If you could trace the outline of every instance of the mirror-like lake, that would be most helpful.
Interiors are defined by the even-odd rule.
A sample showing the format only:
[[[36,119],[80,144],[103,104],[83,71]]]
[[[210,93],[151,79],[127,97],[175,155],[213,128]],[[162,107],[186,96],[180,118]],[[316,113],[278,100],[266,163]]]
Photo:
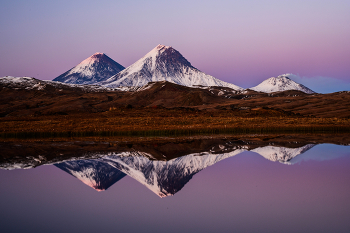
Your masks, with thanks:
[[[117,146],[110,143],[95,144],[91,142],[55,142],[48,145],[41,143],[5,143],[0,145],[1,153],[23,153],[17,156],[9,156],[3,155],[0,161],[0,207],[1,232],[253,232],[350,232],[350,146],[325,143],[320,144],[312,140],[301,142],[293,140],[286,141],[194,140],[183,143],[173,143],[125,144],[125,146]]]

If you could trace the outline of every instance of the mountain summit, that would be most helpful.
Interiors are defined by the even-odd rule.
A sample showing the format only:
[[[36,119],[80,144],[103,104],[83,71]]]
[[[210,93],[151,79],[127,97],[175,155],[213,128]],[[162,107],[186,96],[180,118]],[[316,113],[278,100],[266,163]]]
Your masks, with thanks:
[[[56,78],[52,81],[64,82],[62,83],[79,84],[94,84],[98,82],[103,81],[107,79],[116,74],[125,68],[121,65],[113,60],[103,53],[96,53],[91,56],[83,61],[79,64]]]
[[[298,83],[290,79],[290,77],[296,76],[292,74],[284,74],[277,77],[272,77],[264,81],[258,85],[249,89],[256,91],[268,93],[283,91],[290,90],[296,90],[301,91],[308,94],[312,94],[315,93],[315,92],[301,84]]]
[[[170,46],[158,45],[152,50],[139,60],[124,70],[106,80],[99,83],[98,84],[113,88],[121,86],[145,86],[148,82],[163,81],[167,81],[181,85],[192,87],[197,85],[208,86],[220,86],[229,87],[236,90],[242,90],[242,88],[230,83],[222,81],[204,73],[192,66],[190,62],[185,59],[179,52]]]

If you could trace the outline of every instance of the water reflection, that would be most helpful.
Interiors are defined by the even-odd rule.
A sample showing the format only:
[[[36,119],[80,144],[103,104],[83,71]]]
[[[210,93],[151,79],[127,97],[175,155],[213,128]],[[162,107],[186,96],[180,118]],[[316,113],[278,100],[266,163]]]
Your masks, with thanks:
[[[301,154],[302,154],[315,146],[315,144],[309,144],[298,148],[294,148],[280,147],[272,146],[260,147],[252,150],[252,151],[257,153],[264,157],[265,158],[271,161],[277,161],[284,164],[293,164],[293,159],[297,156]]]
[[[87,185],[93,188],[98,191],[102,191],[107,189],[121,179],[126,176],[126,174],[105,162],[98,159],[94,160],[81,160],[65,162],[54,165],[59,168],[77,178]]]
[[[200,154],[191,154],[167,161],[159,161],[151,160],[147,157],[122,155],[107,156],[93,160],[84,160],[65,162],[57,164],[58,167],[68,172],[92,187],[90,184],[94,184],[100,181],[94,181],[94,177],[110,176],[106,174],[101,175],[99,173],[104,171],[103,167],[110,167],[120,171],[135,179],[159,196],[162,197],[172,195],[181,190],[184,186],[195,174],[209,166],[229,157],[231,157],[244,151],[241,148],[227,153],[219,154],[213,154],[209,152],[204,152]],[[70,170],[71,167],[79,169]],[[94,167],[90,165],[94,163]]]
[[[208,167],[227,158],[232,157],[246,151],[252,151],[273,162],[277,162],[288,165],[292,165],[303,160],[302,156],[307,151],[318,146],[316,143],[299,142],[294,140],[280,142],[239,140],[192,140],[192,141],[180,143],[145,144],[131,145],[129,144],[125,147],[118,147],[119,151],[85,152],[77,151],[78,156],[71,157],[74,152],[69,151],[68,156],[55,156],[51,158],[42,150],[40,150],[41,154],[23,157],[8,158],[4,158],[0,166],[3,169],[26,169],[31,168],[45,164],[52,164],[80,180],[85,184],[99,191],[105,190],[120,180],[127,175],[138,181],[160,197],[164,197],[173,195],[181,190],[191,179],[195,174]],[[57,148],[67,147],[67,143],[55,143]],[[92,144],[84,142],[85,147]],[[111,148],[110,143],[107,148]]]

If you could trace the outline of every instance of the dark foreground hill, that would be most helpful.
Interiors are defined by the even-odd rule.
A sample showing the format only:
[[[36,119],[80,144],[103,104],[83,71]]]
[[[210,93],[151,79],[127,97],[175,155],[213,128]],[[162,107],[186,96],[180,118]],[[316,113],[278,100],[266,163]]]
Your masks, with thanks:
[[[252,91],[236,91],[229,88],[221,87],[213,87],[193,88],[187,87],[164,81],[151,83],[133,91],[121,91],[104,88],[81,88],[80,86],[60,85],[54,82],[48,82],[42,85],[36,84],[39,88],[32,88],[16,86],[0,83],[0,117],[19,117],[53,115],[64,115],[98,113],[106,112],[114,109],[131,108],[137,108],[140,110],[144,108],[164,108],[168,109],[181,108],[190,108],[196,110],[219,111],[228,111],[237,115],[244,112],[249,112],[250,115],[261,112],[269,112],[273,113],[277,111],[284,115],[290,115],[297,114],[303,116],[350,118],[350,93],[346,92],[340,92],[328,94],[306,94],[300,91],[289,91],[270,93],[269,94]]]
[[[151,83],[145,86],[129,91],[123,91],[93,86],[82,86],[28,79],[28,85],[23,85],[23,80],[18,83],[0,83],[0,134],[4,136],[13,133],[23,135],[34,133],[49,133],[49,135],[72,135],[89,133],[89,135],[100,134],[124,134],[130,132],[137,135],[147,132],[151,134],[176,134],[185,132],[215,133],[219,129],[224,131],[228,130],[245,129],[239,132],[249,132],[244,130],[251,129],[250,133],[270,131],[292,130],[296,129],[300,131],[329,130],[333,132],[350,130],[350,92],[341,92],[329,94],[309,94],[299,91],[289,91],[270,93],[264,93],[253,91],[238,91],[225,87],[213,87],[191,88],[164,81]]]

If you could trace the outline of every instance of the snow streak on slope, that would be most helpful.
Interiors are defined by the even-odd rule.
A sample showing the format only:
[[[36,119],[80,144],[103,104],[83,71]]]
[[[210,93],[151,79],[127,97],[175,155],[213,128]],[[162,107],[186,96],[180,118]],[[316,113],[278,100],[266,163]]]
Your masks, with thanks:
[[[315,146],[315,144],[309,144],[299,148],[292,148],[280,147],[270,146],[262,147],[251,150],[252,151],[257,153],[269,160],[274,162],[277,161],[284,164],[290,164],[289,161],[298,155],[299,155],[305,152]]]
[[[290,74],[284,74],[277,77],[272,77],[264,81],[258,85],[249,89],[256,91],[268,93],[275,92],[290,90],[298,90],[306,93],[309,94],[315,93],[315,92],[301,84],[297,83],[290,79],[292,77],[296,75]]]
[[[192,87],[197,85],[208,86],[222,86],[229,87],[235,90],[242,90],[242,88],[232,84],[222,81],[204,73],[194,67],[176,50],[169,46],[159,45],[153,49],[142,58],[124,70],[108,79],[99,83],[108,87],[131,86],[145,86],[148,82],[163,81],[167,81],[186,86]]]
[[[95,84],[98,82],[103,81],[109,78],[125,68],[106,55],[102,53],[95,53],[90,57],[86,59],[76,66],[54,79],[53,81],[57,81],[65,83],[78,84]]]
[[[88,92],[97,92],[110,91],[114,91],[114,89],[96,85],[88,85],[68,84],[54,81],[40,80],[30,77],[17,77],[8,76],[4,77],[0,77],[0,84],[5,87],[17,89],[36,90],[43,90],[48,87],[53,87],[58,89],[62,89],[66,88],[70,89],[73,88]]]

